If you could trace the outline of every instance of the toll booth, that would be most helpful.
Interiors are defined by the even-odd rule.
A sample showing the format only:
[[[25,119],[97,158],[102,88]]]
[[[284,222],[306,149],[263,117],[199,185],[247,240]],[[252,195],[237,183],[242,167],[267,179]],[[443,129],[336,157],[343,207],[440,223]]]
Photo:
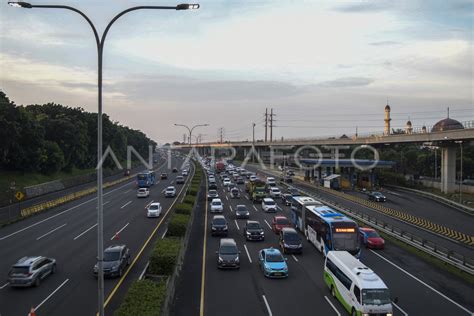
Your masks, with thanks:
[[[336,190],[340,190],[341,188],[340,180],[341,176],[338,174],[333,174],[324,178],[324,187]]]

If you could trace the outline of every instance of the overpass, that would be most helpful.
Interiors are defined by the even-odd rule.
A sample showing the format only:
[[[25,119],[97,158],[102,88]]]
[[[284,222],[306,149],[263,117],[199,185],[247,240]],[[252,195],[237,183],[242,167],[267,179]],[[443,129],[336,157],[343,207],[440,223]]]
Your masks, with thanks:
[[[285,139],[270,141],[259,141],[255,142],[245,141],[236,141],[220,143],[215,142],[211,142],[195,144],[178,145],[174,148],[190,149],[191,147],[196,148],[203,154],[210,154],[213,149],[233,148],[237,150],[242,148],[246,153],[248,149],[252,148],[259,152],[268,148],[288,147],[293,148],[304,146],[333,146],[384,145],[406,143],[426,143],[437,146],[441,148],[441,190],[445,193],[451,193],[455,191],[456,185],[456,149],[460,143],[461,148],[466,145],[470,146],[474,145],[474,121],[467,121],[462,123],[461,129],[451,129],[443,130],[427,129],[409,130],[404,133],[396,134],[384,135],[384,133],[372,133],[362,136],[358,135],[338,137],[320,138],[316,137],[306,138]]]

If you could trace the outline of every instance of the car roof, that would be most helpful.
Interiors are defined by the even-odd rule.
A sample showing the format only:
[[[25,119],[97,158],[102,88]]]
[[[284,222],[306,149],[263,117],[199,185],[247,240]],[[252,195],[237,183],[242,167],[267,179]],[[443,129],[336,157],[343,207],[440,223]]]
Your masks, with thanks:
[[[264,254],[281,254],[281,253],[278,249],[272,248],[266,248],[262,250],[266,253]]]
[[[13,265],[17,267],[22,266],[28,266],[40,259],[45,257],[39,256],[26,256],[21,258]]]
[[[371,232],[376,230],[371,228],[365,227],[360,227],[359,230],[366,232]]]
[[[298,234],[296,230],[294,228],[290,227],[285,227],[281,230],[283,234],[288,233],[293,233]]]
[[[263,201],[266,202],[273,202],[271,201],[275,202],[274,201],[272,198],[264,198]]]
[[[160,202],[154,202],[149,205],[151,206],[155,205],[156,206],[160,206]]]
[[[122,244],[120,245],[112,245],[106,248],[104,251],[117,251],[121,250],[126,247],[126,246]]]
[[[222,203],[221,199],[219,198],[216,198],[212,199],[211,203],[214,202],[221,202]]]
[[[288,220],[289,219],[285,216],[281,215],[278,215],[274,216],[274,219],[284,219]]]
[[[260,225],[260,222],[255,220],[247,220],[247,224],[255,223]]]
[[[279,188],[277,187],[273,187],[270,189],[274,191],[275,190],[279,190]]]
[[[240,204],[236,206],[236,208],[243,207],[247,208],[247,206],[243,204]]]
[[[225,219],[224,215],[214,215],[213,217],[213,221],[215,219]]]
[[[220,245],[222,246],[227,245],[225,246],[229,245],[236,246],[236,241],[232,238],[221,238],[220,241]]]

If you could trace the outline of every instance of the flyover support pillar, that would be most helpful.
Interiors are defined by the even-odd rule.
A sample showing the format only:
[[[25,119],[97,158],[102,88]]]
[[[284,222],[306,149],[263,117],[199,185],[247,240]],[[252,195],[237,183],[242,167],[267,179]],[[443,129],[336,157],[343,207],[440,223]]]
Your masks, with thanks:
[[[441,152],[441,159],[442,157],[441,166],[441,191],[444,193],[451,193],[455,191],[456,171],[456,147],[442,147]]]

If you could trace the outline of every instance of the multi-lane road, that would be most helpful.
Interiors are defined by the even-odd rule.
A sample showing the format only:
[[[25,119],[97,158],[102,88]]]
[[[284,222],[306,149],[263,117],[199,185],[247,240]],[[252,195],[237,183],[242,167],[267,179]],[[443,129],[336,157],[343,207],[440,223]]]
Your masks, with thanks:
[[[289,268],[289,279],[266,279],[257,264],[257,253],[261,248],[278,247],[278,236],[272,232],[270,225],[272,218],[275,214],[262,212],[260,204],[253,204],[248,198],[243,185],[239,186],[242,192],[241,199],[232,199],[218,179],[218,187],[219,196],[224,203],[224,215],[229,223],[229,237],[235,239],[240,251],[241,268],[237,270],[217,270],[216,253],[220,238],[210,236],[210,220],[213,216],[207,208],[197,215],[202,216],[202,220],[195,220],[190,247],[192,249],[185,259],[182,279],[177,288],[173,315],[180,315],[223,315],[314,315],[345,315],[346,313],[339,302],[332,298],[323,280],[323,256],[310,244],[305,242],[303,255],[286,255]],[[399,301],[394,306],[394,315],[471,315],[474,308],[474,303],[471,299],[474,289],[472,285],[424,262],[418,258],[389,242],[384,251],[363,250],[361,261],[371,268],[384,280],[391,290],[392,298],[398,297]],[[237,204],[245,204],[250,211],[250,219],[260,221],[265,231],[265,242],[247,242],[243,236],[243,227],[246,220],[235,218],[234,211]],[[289,216],[289,207],[276,200],[279,207],[277,214]],[[187,269],[191,269],[192,273],[186,273]]]
[[[0,229],[0,311],[0,315],[5,316],[27,315],[31,307],[36,308],[36,315],[95,315],[97,311],[97,280],[92,274],[97,254],[97,221],[96,200],[93,195],[75,201]],[[132,256],[132,266],[122,278],[105,280],[106,313],[110,315],[118,306],[130,282],[138,277],[146,264],[151,242],[145,247],[146,242],[161,237],[165,230],[163,218],[175,199],[164,198],[163,191],[168,185],[176,185],[178,193],[184,186],[173,183],[177,173],[172,173],[166,160],[161,158],[156,170],[158,180],[161,172],[167,172],[170,177],[166,180],[160,180],[150,189],[151,193],[148,198],[137,198],[135,180],[107,189],[104,196],[104,248],[112,244],[126,244],[130,249]],[[57,270],[55,274],[47,278],[36,288],[10,288],[7,282],[7,274],[12,264],[22,256],[41,255],[55,258],[57,262]],[[145,207],[153,201],[160,202],[163,208],[163,212],[159,219],[146,217]],[[179,167],[182,161],[173,157],[171,165]]]

